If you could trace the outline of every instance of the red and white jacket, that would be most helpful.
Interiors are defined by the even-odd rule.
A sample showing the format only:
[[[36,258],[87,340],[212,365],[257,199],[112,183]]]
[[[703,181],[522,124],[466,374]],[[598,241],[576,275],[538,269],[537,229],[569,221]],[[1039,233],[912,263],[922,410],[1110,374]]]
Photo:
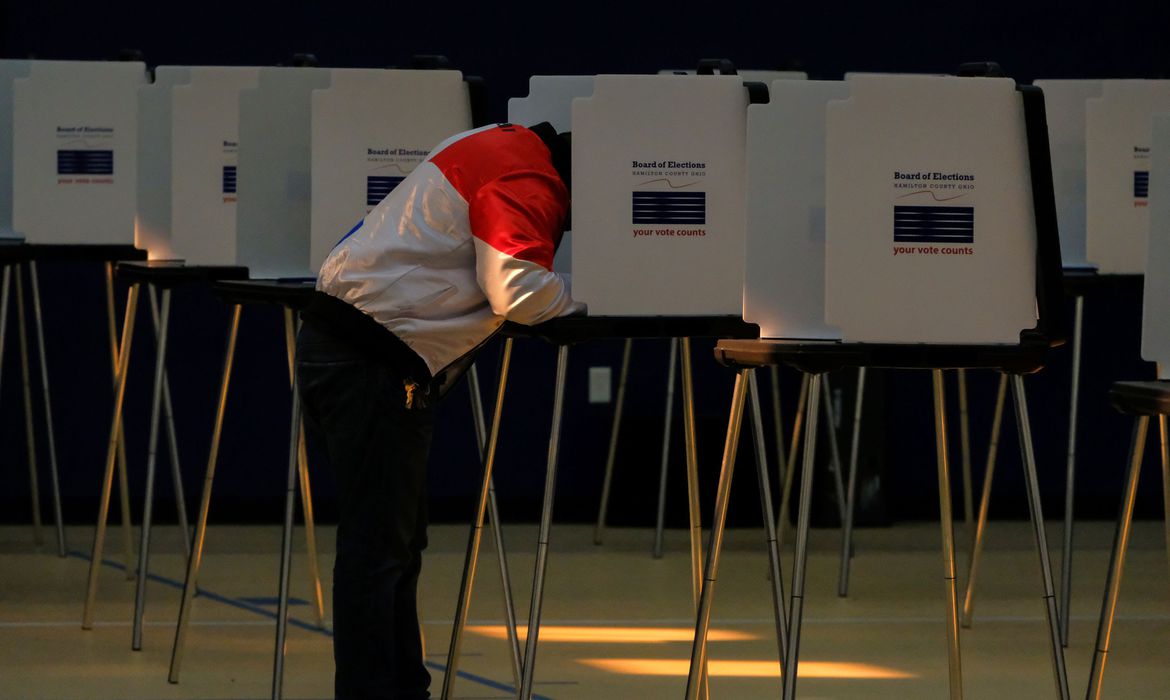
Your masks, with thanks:
[[[335,247],[319,271],[317,290],[355,306],[394,334],[422,358],[434,375],[488,339],[506,320],[531,325],[585,309],[571,298],[568,280],[550,270],[569,209],[569,193],[552,164],[549,149],[537,134],[521,126],[504,124],[485,127],[454,135],[442,143]]]

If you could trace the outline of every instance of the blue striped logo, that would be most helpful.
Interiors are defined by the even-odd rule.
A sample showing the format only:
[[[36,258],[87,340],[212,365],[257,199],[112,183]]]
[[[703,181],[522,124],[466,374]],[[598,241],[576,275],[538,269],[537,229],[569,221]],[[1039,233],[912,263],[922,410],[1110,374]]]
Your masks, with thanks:
[[[57,155],[57,175],[113,175],[113,150],[58,150]]]
[[[237,166],[223,166],[222,185],[223,194],[235,194],[237,191]]]
[[[706,192],[642,192],[634,191],[632,195],[632,216],[634,224],[705,225]]]
[[[367,206],[376,206],[400,183],[406,178],[395,176],[367,176]]]
[[[974,207],[940,206],[894,206],[894,242],[972,244],[974,236]]]
[[[1149,171],[1135,171],[1133,183],[1134,197],[1142,199],[1148,198],[1149,182]]]

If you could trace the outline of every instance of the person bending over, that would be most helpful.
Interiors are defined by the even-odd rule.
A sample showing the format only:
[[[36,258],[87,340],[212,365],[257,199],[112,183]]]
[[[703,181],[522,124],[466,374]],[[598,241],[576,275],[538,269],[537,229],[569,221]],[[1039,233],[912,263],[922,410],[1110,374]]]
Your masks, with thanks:
[[[503,123],[458,134],[443,142],[335,247],[320,269],[316,292],[304,312],[297,350],[297,378],[308,431],[325,450],[337,476],[340,514],[333,584],[335,693],[338,700],[361,698],[429,699],[430,676],[424,665],[417,607],[417,586],[426,539],[426,466],[436,403],[505,320],[530,325],[585,309],[572,300],[567,280],[551,271],[553,258],[569,216],[569,139],[544,122],[530,128]]]

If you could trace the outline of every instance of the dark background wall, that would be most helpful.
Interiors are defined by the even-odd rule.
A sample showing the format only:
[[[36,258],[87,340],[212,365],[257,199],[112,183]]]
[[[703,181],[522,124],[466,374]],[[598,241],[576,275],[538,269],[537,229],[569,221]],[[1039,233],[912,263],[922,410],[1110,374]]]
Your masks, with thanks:
[[[837,79],[846,71],[948,72],[965,60],[997,60],[1015,79],[1093,77],[1161,77],[1170,72],[1170,4],[1150,2],[1097,6],[972,3],[940,4],[700,4],[486,3],[473,4],[368,2],[303,4],[145,3],[96,4],[10,2],[0,8],[0,57],[105,60],[124,48],[141,49],[150,64],[267,65],[287,60],[294,52],[314,52],[323,66],[405,66],[414,53],[442,53],[466,73],[483,76],[488,84],[492,119],[505,119],[507,97],[525,95],[530,74],[636,73],[693,65],[701,57],[728,57],[744,68],[800,68],[814,78]],[[46,262],[40,268],[57,445],[68,521],[93,522],[110,417],[110,364],[100,266]],[[287,446],[288,394],[281,321],[275,308],[246,309],[212,514],[214,521],[275,522],[279,516]],[[1106,518],[1115,514],[1130,423],[1107,408],[1106,391],[1115,378],[1152,378],[1152,367],[1139,361],[1140,289],[1132,287],[1103,291],[1087,300],[1077,508],[1085,517]],[[864,450],[866,518],[873,522],[937,517],[937,501],[928,373],[871,372]],[[227,322],[226,307],[203,290],[177,292],[169,361],[188,504],[194,504],[205,466]],[[505,413],[497,485],[506,519],[534,519],[538,514],[551,401],[554,351],[537,341],[518,345]],[[653,518],[663,418],[666,341],[636,343],[610,517],[614,524],[650,525]],[[601,342],[572,349],[557,509],[559,519],[588,521],[595,516],[613,406],[587,404],[587,367],[620,362],[621,343]],[[461,386],[443,406],[431,462],[431,509],[435,520],[467,521],[479,476],[466,389]],[[1070,368],[1069,348],[1061,348],[1046,371],[1027,380],[1047,515],[1061,514]],[[14,313],[10,313],[0,392],[0,520],[28,523],[29,503]],[[710,360],[712,340],[694,342],[704,514],[710,510],[733,376]],[[127,401],[127,424],[134,502],[140,504],[153,353],[145,313],[141,314]],[[992,509],[993,518],[1026,516],[1013,421],[1007,419]],[[988,372],[969,376],[976,477],[981,475],[996,380]],[[685,519],[680,407],[676,407],[668,523],[681,526]],[[759,520],[746,442],[732,519],[747,525]],[[332,518],[332,477],[320,460],[313,469],[321,518]],[[1138,508],[1146,516],[1160,512],[1152,459]],[[499,345],[493,343],[482,355],[480,370],[490,400]],[[785,421],[792,417],[800,378],[782,371]],[[161,520],[174,519],[165,462],[159,485]],[[847,416],[850,376],[834,377]],[[43,506],[48,517],[48,472],[40,469]],[[829,489],[821,489],[823,521],[831,520]],[[44,428],[38,425],[40,457],[47,455]]]

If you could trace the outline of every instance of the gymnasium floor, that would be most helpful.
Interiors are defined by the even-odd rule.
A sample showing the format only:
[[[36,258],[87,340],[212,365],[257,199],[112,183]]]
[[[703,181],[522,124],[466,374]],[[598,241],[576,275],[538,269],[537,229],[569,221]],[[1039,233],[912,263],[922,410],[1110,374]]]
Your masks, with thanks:
[[[176,528],[158,528],[148,599],[144,652],[130,651],[133,584],[124,577],[118,528],[110,530],[94,631],[82,632],[80,623],[91,531],[74,527],[68,532],[72,554],[64,559],[36,550],[28,527],[0,527],[0,699],[266,699],[270,692],[279,530],[274,527],[213,527],[209,531],[202,584],[179,685],[169,685],[166,676],[184,566]],[[666,557],[652,560],[650,530],[610,530],[605,546],[593,546],[591,527],[558,526],[554,528],[535,689],[539,697],[554,700],[683,697],[692,621],[686,533],[669,531]],[[801,698],[942,698],[948,695],[938,525],[925,523],[859,532],[850,598],[836,597],[838,533],[813,532],[799,688]],[[1002,700],[1055,697],[1035,557],[1027,523],[991,523],[974,628],[962,634],[966,698]],[[778,697],[778,667],[761,530],[730,531],[719,576],[711,649],[711,697],[738,700]],[[1135,526],[1103,697],[1132,700],[1170,698],[1170,580],[1161,522],[1141,522]],[[509,697],[512,679],[502,625],[501,589],[490,538],[486,538],[456,695],[465,700]],[[1113,528],[1111,522],[1079,525],[1068,665],[1073,698],[1084,695]],[[465,526],[433,527],[422,583],[422,610],[436,697],[441,681],[466,537]],[[289,635],[284,697],[294,700],[332,698],[330,638],[314,626],[302,539],[298,536],[293,574],[294,620]],[[526,618],[536,527],[514,524],[506,532],[520,618]],[[322,570],[330,570],[332,531],[321,528]],[[1050,524],[1050,542],[1057,543],[1060,525]]]

